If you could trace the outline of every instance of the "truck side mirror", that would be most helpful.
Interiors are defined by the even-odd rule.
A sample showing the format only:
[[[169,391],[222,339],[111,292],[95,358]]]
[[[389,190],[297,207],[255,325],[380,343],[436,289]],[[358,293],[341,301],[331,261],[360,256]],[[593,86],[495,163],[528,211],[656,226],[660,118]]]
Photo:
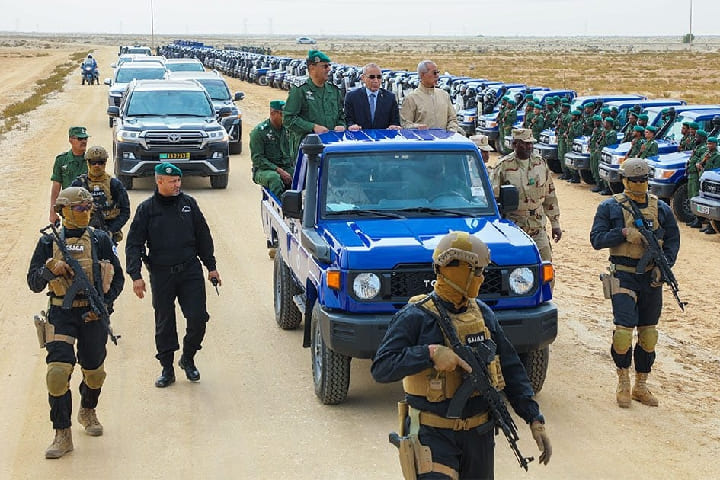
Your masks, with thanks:
[[[244,99],[245,94],[242,92],[235,92],[234,99],[234,101],[239,101]]]
[[[519,203],[519,194],[517,188],[513,185],[501,185],[499,195],[498,201],[500,213],[503,215],[509,212],[517,210]]]
[[[222,118],[228,117],[231,115],[232,111],[231,107],[230,107],[224,106],[226,107],[222,107],[219,109],[218,116]]]
[[[107,108],[107,112],[108,116],[113,117],[118,117],[120,112],[120,111],[119,107],[115,106],[110,106]]]
[[[302,190],[287,190],[281,194],[282,209],[283,215],[288,218],[301,219],[303,214],[302,203]]]

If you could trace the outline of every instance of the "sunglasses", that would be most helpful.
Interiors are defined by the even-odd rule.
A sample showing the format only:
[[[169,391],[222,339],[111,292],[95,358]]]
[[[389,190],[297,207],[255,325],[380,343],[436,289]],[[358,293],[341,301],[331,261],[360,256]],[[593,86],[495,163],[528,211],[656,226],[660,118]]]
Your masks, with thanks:
[[[75,205],[71,206],[71,210],[77,212],[84,212],[88,211],[92,209],[92,204],[81,204],[79,205]]]
[[[382,79],[382,75],[374,75],[370,74],[372,75],[365,75],[366,78],[371,79]]]
[[[626,179],[630,182],[637,183],[643,183],[648,181],[648,177],[644,176],[637,176],[635,177],[629,177]]]
[[[330,67],[330,64],[327,63],[317,62],[312,65],[322,68],[327,69],[331,68]]]
[[[434,70],[431,72],[429,72],[435,75],[439,75],[440,73],[440,71],[438,70]]]
[[[485,271],[485,267],[474,267],[470,265],[469,266],[472,271],[473,269],[473,275],[476,276],[483,276]],[[461,265],[459,260],[452,260],[445,266],[450,267],[457,267]]]
[[[88,139],[88,137],[80,138],[82,137],[70,137],[72,138],[79,141],[87,141]]]
[[[88,161],[89,165],[93,166],[100,165],[105,165],[106,163],[106,161],[102,160],[94,160],[92,161]]]

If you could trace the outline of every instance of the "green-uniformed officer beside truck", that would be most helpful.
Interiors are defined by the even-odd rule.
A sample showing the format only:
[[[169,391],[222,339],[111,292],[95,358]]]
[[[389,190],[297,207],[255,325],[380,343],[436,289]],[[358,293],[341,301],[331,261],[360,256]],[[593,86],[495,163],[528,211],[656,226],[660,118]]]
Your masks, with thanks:
[[[594,157],[591,156],[591,167],[594,179],[596,184],[591,191],[596,192],[604,192],[607,194],[611,193],[607,184],[600,178],[599,171],[599,165],[603,148],[618,143],[618,137],[617,132],[614,127],[615,126],[615,122],[612,116],[607,116],[604,120],[604,129],[598,140],[597,147]]]
[[[270,117],[259,124],[250,132],[250,149],[251,153],[253,181],[267,188],[278,197],[291,185],[294,168],[294,159],[289,153],[288,133],[283,124],[283,110],[286,102],[275,100],[270,102]]]
[[[643,159],[648,158],[652,156],[658,155],[658,145],[655,139],[655,135],[657,131],[657,127],[651,126],[647,126],[645,129],[645,142],[640,149],[638,157]]]
[[[567,152],[571,151],[575,139],[580,138],[583,134],[583,123],[582,112],[578,110],[573,110],[571,113],[571,121],[565,135],[566,139]],[[569,175],[565,178],[569,183],[580,184],[580,176],[578,171],[569,169]],[[561,160],[564,166],[565,162],[564,156]]]
[[[555,130],[556,134],[558,148],[557,152],[558,160],[562,168],[562,174],[561,179],[568,179],[572,176],[571,171],[566,165],[564,161],[564,156],[570,149],[571,144],[568,144],[567,135],[573,117],[569,114],[570,104],[567,99],[562,102],[560,114],[557,121],[557,125]]]
[[[89,136],[85,127],[79,126],[74,126],[69,128],[69,141],[71,145],[71,149],[56,156],[51,177],[52,186],[51,184],[50,209],[49,220],[52,224],[58,221],[59,217],[54,208],[56,200],[60,191],[65,188],[69,187],[78,176],[87,172],[87,166],[85,156]]]
[[[507,103],[507,107],[504,114],[501,126],[502,140],[507,136],[510,136],[512,131],[513,127],[517,120],[517,115],[516,106],[517,102],[512,98],[508,98]],[[503,143],[504,146],[504,140]]]
[[[536,102],[534,106],[533,114],[533,118],[531,122],[530,128],[532,132],[532,135],[535,141],[539,140],[540,133],[545,127],[545,118],[542,112],[542,106]]]
[[[686,198],[690,199],[699,194],[699,181],[700,173],[697,167],[697,163],[704,157],[707,147],[706,143],[708,135],[705,130],[700,129],[696,132],[694,149],[688,162],[687,173],[688,177],[687,186],[688,193]],[[695,216],[693,220],[685,224],[693,228],[702,228],[704,223],[703,218]]]
[[[291,158],[295,158],[302,140],[306,135],[312,133],[321,134],[331,130],[344,131],[346,127],[343,106],[343,97],[341,91],[328,80],[331,59],[324,53],[318,50],[309,50],[307,59],[308,77],[304,83],[290,90],[283,113],[284,124],[289,133]]]

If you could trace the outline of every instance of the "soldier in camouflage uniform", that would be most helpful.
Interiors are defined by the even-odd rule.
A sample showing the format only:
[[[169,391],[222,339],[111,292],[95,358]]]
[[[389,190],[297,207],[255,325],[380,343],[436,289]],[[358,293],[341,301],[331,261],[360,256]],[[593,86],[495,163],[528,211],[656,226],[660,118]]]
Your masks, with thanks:
[[[700,129],[696,131],[695,144],[693,152],[688,162],[687,171],[688,179],[687,184],[688,200],[699,194],[699,178],[700,174],[696,164],[704,157],[707,147],[706,141],[709,134],[704,130]],[[685,224],[693,228],[702,228],[704,223],[703,218],[695,216],[693,220]]]
[[[583,124],[583,129],[582,136],[590,136],[594,129],[594,104],[590,103],[585,104],[582,118]]]
[[[519,203],[517,211],[507,213],[506,217],[532,237],[536,244],[543,260],[552,261],[552,249],[546,230],[546,221],[550,220],[552,237],[556,243],[561,239],[562,233],[559,220],[560,212],[551,173],[544,160],[538,155],[533,152],[532,145],[535,141],[530,130],[526,129],[515,129],[512,131],[514,152],[499,159],[491,174],[491,182],[493,187],[494,195],[498,196],[501,185],[510,184],[515,186],[519,193]]]
[[[250,147],[252,164],[253,182],[268,188],[272,193],[278,197],[291,185],[294,171],[294,158],[289,155],[288,133],[283,124],[283,109],[286,102],[275,100],[270,102],[270,117],[257,125],[250,133]]]
[[[637,158],[641,158],[645,159],[658,154],[658,145],[655,139],[655,135],[657,131],[657,127],[651,126],[645,127],[645,143],[641,147]]]
[[[507,107],[503,119],[501,133],[502,131],[503,146],[505,136],[511,135],[513,127],[517,120],[516,101],[510,97],[507,101]]]
[[[628,114],[628,121],[627,123],[621,132],[623,136],[622,143],[629,142],[633,139],[634,135],[634,128],[637,124],[639,114],[631,110]]]
[[[304,83],[290,90],[283,113],[283,122],[289,133],[289,151],[291,158],[295,158],[302,140],[309,133],[321,134],[331,130],[344,131],[346,127],[343,106],[343,97],[341,91],[334,85],[327,81],[330,67],[330,58],[322,52],[317,50],[309,50],[307,59],[308,77]]]
[[[572,120],[572,116],[569,112],[570,105],[569,102],[563,102],[561,108],[561,113],[557,121],[557,125],[555,131],[558,147],[557,154],[563,173],[559,178],[564,180],[572,178],[572,172],[566,165],[564,161],[564,156],[570,149],[570,144],[568,144],[567,135]]]
[[[596,153],[595,160],[591,157],[591,168],[594,167],[593,174],[596,184],[592,191],[601,193],[607,189],[607,195],[611,193],[607,184],[599,177],[599,165],[602,151],[604,147],[614,145],[618,143],[617,133],[614,127],[615,123],[612,117],[609,116],[604,119],[604,129],[598,142],[598,148]]]
[[[527,101],[525,108],[525,114],[523,119],[522,128],[531,128],[531,123],[534,116],[534,101]]]
[[[638,158],[641,149],[645,142],[644,137],[645,128],[639,125],[635,125],[633,128],[633,138],[629,141],[631,141],[631,146],[629,150],[624,159],[631,158]]]
[[[678,151],[692,151],[694,147],[695,137],[698,125],[696,122],[686,121],[682,123],[681,132],[683,136],[682,137],[678,145]],[[691,128],[694,123],[695,129]]]
[[[542,107],[539,103],[535,103],[533,113],[533,119],[532,117],[530,128],[535,141],[539,140],[540,133],[545,127],[545,118],[542,112]]]

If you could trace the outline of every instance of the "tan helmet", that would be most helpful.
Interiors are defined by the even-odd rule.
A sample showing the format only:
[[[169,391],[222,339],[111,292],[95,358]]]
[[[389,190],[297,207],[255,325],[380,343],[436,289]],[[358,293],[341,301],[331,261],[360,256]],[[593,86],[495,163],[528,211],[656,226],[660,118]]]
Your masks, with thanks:
[[[490,251],[486,244],[476,237],[466,232],[455,231],[451,231],[440,240],[433,253],[433,261],[435,265],[440,267],[448,265],[451,261],[456,260],[463,261],[475,267],[485,268],[490,262]]]
[[[108,154],[105,148],[101,146],[91,146],[86,150],[85,155],[85,161],[100,160],[108,160]]]
[[[93,203],[93,196],[83,187],[69,187],[60,191],[54,205],[54,209],[58,213],[66,206],[72,206],[87,203]]]
[[[620,175],[626,178],[633,177],[637,177],[648,176],[650,172],[649,166],[645,160],[640,158],[629,158],[622,163],[619,168]]]

